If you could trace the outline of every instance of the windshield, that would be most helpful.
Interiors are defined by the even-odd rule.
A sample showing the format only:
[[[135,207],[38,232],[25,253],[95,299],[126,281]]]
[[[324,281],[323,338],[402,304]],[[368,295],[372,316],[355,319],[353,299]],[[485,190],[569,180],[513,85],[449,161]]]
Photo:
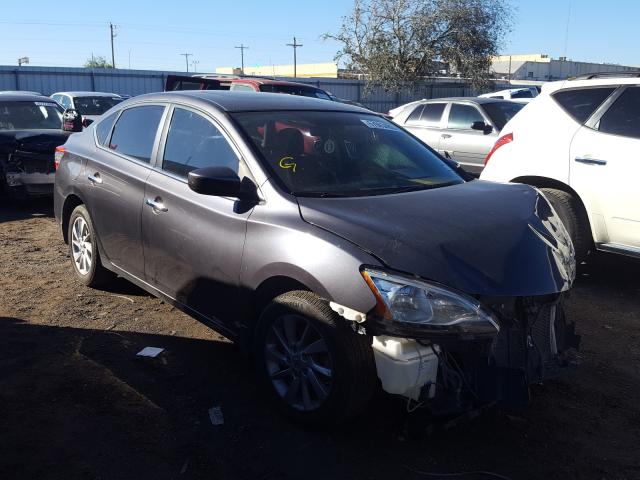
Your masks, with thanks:
[[[53,102],[13,101],[15,102],[0,102],[0,130],[50,129],[62,129],[62,108],[57,104]]]
[[[242,112],[233,115],[260,154],[267,167],[292,195],[321,197],[344,196],[364,196],[434,188],[464,182],[461,178],[432,151],[396,125],[378,116],[346,112],[312,111],[274,111],[268,112]]]
[[[84,96],[80,97],[73,97],[75,108],[81,115],[101,115],[115,105],[121,102],[123,100],[118,97],[88,96]]]
[[[327,100],[331,100],[328,94],[322,90],[311,87],[307,87],[295,85],[264,84],[260,86],[260,92],[280,93],[296,95],[322,99]]]
[[[486,103],[482,105],[488,115],[491,119],[498,130],[502,130],[508,121],[516,115],[525,105],[513,102],[496,102],[494,103]]]

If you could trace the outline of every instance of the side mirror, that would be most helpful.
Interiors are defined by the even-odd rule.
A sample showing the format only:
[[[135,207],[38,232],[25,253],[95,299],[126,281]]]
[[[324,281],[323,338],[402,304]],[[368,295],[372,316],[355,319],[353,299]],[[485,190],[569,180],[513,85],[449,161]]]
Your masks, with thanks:
[[[62,118],[63,121],[62,130],[70,132],[82,132],[84,127],[83,128],[82,116],[74,109],[68,109],[64,111]]]
[[[482,121],[476,121],[471,125],[471,129],[476,130],[483,131],[484,135],[491,133],[493,130],[493,126],[489,125]]]
[[[231,197],[239,197],[241,192],[241,181],[238,175],[231,169],[227,167],[206,167],[191,171],[188,175],[188,185],[192,191],[205,195]]]

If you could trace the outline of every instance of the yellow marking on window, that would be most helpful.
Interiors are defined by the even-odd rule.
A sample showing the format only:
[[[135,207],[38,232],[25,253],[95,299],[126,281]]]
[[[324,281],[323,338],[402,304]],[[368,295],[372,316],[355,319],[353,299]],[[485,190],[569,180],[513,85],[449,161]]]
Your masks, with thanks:
[[[279,162],[279,164],[280,168],[287,169],[291,168],[295,174],[296,171],[296,164],[295,162],[285,163],[290,160],[294,160],[294,158],[290,156],[286,156],[282,158],[281,158]]]

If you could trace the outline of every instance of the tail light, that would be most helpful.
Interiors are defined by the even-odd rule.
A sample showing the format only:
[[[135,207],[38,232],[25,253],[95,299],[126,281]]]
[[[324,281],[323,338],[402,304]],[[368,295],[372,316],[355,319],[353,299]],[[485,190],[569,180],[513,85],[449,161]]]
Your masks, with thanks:
[[[65,151],[65,150],[64,146],[59,146],[55,148],[54,160],[54,164],[55,170],[58,170],[61,161],[64,155]]]
[[[484,163],[485,167],[494,153],[501,147],[512,142],[514,139],[513,133],[509,133],[500,137],[495,143],[493,147],[485,159]]]

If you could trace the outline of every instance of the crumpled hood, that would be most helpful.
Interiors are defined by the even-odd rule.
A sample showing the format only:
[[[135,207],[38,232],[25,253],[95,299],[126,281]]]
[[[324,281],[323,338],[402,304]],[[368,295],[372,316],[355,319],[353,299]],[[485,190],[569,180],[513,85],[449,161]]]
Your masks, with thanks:
[[[500,296],[529,296],[556,293],[569,289],[575,277],[575,263],[572,244],[564,227],[540,192],[526,185],[474,181],[453,186],[401,194],[348,198],[298,198],[301,214],[304,220],[349,240],[380,259],[388,268],[435,281],[473,295]]]
[[[53,153],[56,147],[65,143],[71,133],[60,130],[7,130],[5,131],[0,131],[0,150],[6,152],[16,150],[41,153]]]

